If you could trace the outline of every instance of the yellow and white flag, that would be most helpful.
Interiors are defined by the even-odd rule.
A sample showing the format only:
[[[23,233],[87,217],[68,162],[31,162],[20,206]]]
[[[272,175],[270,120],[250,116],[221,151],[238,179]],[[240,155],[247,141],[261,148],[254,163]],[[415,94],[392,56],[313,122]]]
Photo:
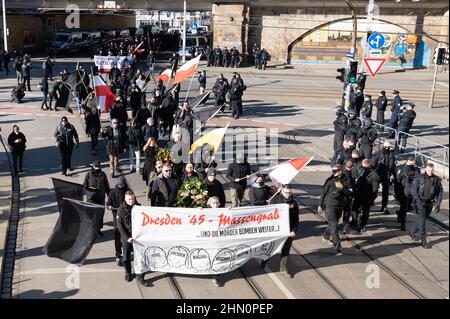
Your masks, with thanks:
[[[209,144],[213,153],[217,153],[218,150],[227,130],[229,126],[229,124],[225,127],[212,130],[201,137],[194,142],[191,146],[191,155],[195,151],[197,147],[201,147],[206,144]]]

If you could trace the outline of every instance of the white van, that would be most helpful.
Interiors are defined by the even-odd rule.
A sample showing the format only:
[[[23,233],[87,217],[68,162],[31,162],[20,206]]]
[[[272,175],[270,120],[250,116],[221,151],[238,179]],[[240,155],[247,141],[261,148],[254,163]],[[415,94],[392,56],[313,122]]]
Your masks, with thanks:
[[[192,35],[188,35],[187,37],[186,35],[186,47],[185,49],[186,53],[186,57],[190,58],[191,56],[190,52],[191,48],[198,48],[201,50],[207,49],[206,48],[208,44],[208,40],[207,37],[203,36]],[[183,54],[183,40],[181,36],[179,44],[179,53],[181,57]]]

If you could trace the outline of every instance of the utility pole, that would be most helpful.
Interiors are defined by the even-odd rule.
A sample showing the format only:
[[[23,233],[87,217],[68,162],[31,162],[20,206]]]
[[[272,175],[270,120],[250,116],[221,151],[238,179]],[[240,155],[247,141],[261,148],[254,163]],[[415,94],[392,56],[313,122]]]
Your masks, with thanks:
[[[370,53],[369,42],[368,44],[368,39],[373,30],[372,28],[372,24],[374,17],[374,0],[369,0],[369,4],[367,8],[366,30],[367,32],[366,37],[363,41],[363,51],[364,49],[363,57],[369,57]],[[364,63],[362,63],[362,67],[364,70],[365,66]]]
[[[186,25],[187,7],[187,2],[188,1],[184,0],[183,19],[183,31],[182,38],[183,42],[182,51],[182,62],[185,63],[186,59]]]
[[[347,70],[351,69],[350,68],[350,60],[354,60],[356,57],[357,52],[356,51],[356,46],[357,26],[357,20],[356,13],[353,6],[350,2],[349,0],[344,0],[350,9],[352,13],[353,22],[352,43],[351,51],[350,52],[353,57],[354,58],[349,58],[347,61]],[[348,83],[346,88],[345,103],[344,107],[346,111],[348,110],[350,103],[349,99],[350,97],[350,83]]]
[[[3,17],[3,21],[4,45],[4,50],[7,51],[8,51],[7,31],[6,16],[6,11],[5,0],[2,0]]]

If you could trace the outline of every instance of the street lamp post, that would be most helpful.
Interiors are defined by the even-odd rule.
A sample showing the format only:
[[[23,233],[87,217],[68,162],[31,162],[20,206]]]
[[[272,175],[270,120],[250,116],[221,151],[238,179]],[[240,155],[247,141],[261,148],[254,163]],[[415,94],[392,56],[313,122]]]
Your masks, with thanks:
[[[187,6],[187,2],[188,1],[184,0],[183,15],[183,32],[182,37],[183,41],[182,52],[182,62],[185,63],[186,59],[186,24]]]
[[[5,0],[2,0],[3,18],[3,24],[4,42],[4,50],[7,51],[8,51],[7,38],[7,33],[6,16],[6,11]]]

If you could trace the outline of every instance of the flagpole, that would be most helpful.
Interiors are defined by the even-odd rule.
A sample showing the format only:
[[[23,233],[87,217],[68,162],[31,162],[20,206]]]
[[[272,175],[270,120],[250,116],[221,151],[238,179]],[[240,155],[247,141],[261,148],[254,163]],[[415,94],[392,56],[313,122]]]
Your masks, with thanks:
[[[188,98],[190,91],[194,76],[195,76],[195,72],[197,71],[197,67],[193,74],[191,78],[190,84],[189,85],[188,90],[186,94],[184,102],[186,102]]]
[[[280,187],[277,191],[272,197],[267,200],[267,203],[269,203],[280,193],[282,188]]]

